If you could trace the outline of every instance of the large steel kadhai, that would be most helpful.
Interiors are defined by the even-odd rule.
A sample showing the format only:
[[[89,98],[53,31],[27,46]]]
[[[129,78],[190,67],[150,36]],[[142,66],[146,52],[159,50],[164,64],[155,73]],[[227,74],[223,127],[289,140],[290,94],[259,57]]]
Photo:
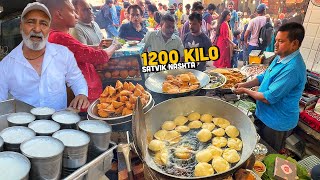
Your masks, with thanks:
[[[194,94],[207,85],[210,81],[210,77],[205,73],[197,70],[191,69],[172,69],[174,70],[169,70],[156,73],[147,78],[147,79],[145,82],[145,86],[150,90],[157,93],[175,96],[185,96],[189,95]],[[176,76],[180,74],[189,73],[187,72],[191,72],[196,76],[200,83],[200,85],[198,89],[186,92],[173,94],[164,93],[162,90],[162,85],[163,83],[166,79],[167,75],[172,75]]]
[[[133,120],[133,124],[135,124],[133,131],[134,139],[134,143],[137,147],[139,153],[148,167],[166,177],[169,179],[175,178],[180,179],[200,179],[204,178],[209,179],[220,179],[234,172],[241,167],[241,166],[252,154],[257,142],[256,130],[251,120],[240,110],[234,106],[228,103],[218,99],[202,96],[190,96],[188,97],[183,97],[167,100],[155,106],[145,114],[141,116],[141,111],[134,113]],[[192,112],[197,112],[201,114],[209,113],[216,117],[222,117],[230,121],[230,123],[238,128],[240,132],[240,136],[243,143],[243,148],[240,161],[226,172],[220,173],[205,177],[187,177],[175,176],[167,173],[160,169],[154,162],[148,148],[148,143],[152,138],[153,134],[158,131],[163,123],[169,119],[173,119],[177,116],[190,114]],[[139,126],[144,126],[147,128],[142,128]]]

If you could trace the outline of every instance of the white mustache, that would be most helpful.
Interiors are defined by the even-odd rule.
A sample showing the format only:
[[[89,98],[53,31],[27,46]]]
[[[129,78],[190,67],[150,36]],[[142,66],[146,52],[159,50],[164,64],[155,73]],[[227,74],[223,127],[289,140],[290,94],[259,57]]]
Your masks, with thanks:
[[[44,37],[43,33],[39,32],[41,33],[36,33],[32,31],[31,31],[28,37],[30,39],[32,37],[37,37],[43,39]]]

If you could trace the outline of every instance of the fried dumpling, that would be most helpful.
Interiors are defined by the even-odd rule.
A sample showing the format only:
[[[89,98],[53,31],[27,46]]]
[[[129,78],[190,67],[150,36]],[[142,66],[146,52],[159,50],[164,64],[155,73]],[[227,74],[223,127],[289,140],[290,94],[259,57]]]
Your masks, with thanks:
[[[212,134],[213,134],[218,137],[221,137],[225,135],[225,130],[223,128],[219,128],[214,130],[213,129]]]
[[[240,160],[240,156],[236,150],[228,148],[229,149],[225,149],[222,156],[224,159],[230,163],[235,163],[239,161]]]
[[[112,102],[113,107],[117,109],[118,108],[123,105],[125,104],[123,102],[113,101]]]
[[[215,127],[216,126],[212,123],[203,123],[202,126],[203,129],[209,129],[207,130],[212,131]]]
[[[118,80],[116,82],[115,88],[116,90],[120,90],[120,92],[123,88],[123,83]]]
[[[188,124],[188,127],[191,129],[197,129],[202,127],[202,125],[201,121],[196,121],[198,120],[194,121],[193,121]]]
[[[171,131],[169,130],[174,130],[176,126],[176,124],[172,121],[165,121],[162,125],[162,129],[164,130]]]
[[[137,97],[142,95],[142,93],[139,89],[135,89],[134,92],[134,96],[136,96]]]
[[[234,149],[238,151],[240,151],[242,148],[243,143],[242,142],[239,138],[228,138],[227,146],[232,149]]]
[[[197,162],[210,162],[208,161],[212,160],[212,156],[211,151],[207,149],[204,149],[196,153],[196,158]]]
[[[165,148],[155,153],[154,160],[156,164],[164,166],[165,165],[167,165],[168,161],[168,149]]]
[[[196,136],[200,142],[206,142],[210,140],[211,140],[212,137],[212,133],[207,129],[201,129],[197,134]]]
[[[120,96],[129,96],[133,93],[132,92],[127,90],[123,90],[121,91],[120,92]]]
[[[129,85],[128,90],[132,92],[134,91],[135,87],[135,85],[131,82],[129,82]]]
[[[174,121],[177,126],[181,126],[185,124],[185,123],[189,121],[188,120],[185,116],[180,115],[182,116],[177,116],[174,120]]]
[[[129,84],[126,82],[124,82],[123,85],[123,89],[125,90],[129,90]]]
[[[122,112],[122,116],[126,116],[127,115],[132,114],[133,111],[125,107]]]
[[[240,134],[238,129],[234,126],[230,125],[231,126],[227,126],[225,129],[226,134],[230,137],[233,138],[235,138],[239,136],[239,134]]]
[[[107,118],[109,115],[109,113],[101,109],[102,110],[98,110],[98,115],[103,118]]]
[[[190,146],[186,145],[182,145],[180,146],[179,146],[175,149],[174,154],[177,158],[186,160],[187,159],[191,158],[192,152],[191,153],[192,149]]]
[[[192,113],[191,112],[188,116],[188,119],[191,121],[195,121],[200,119],[201,115],[199,113],[195,112]]]
[[[189,82],[190,80],[190,78],[188,74],[182,74],[178,77],[182,80],[181,81],[185,82]]]
[[[212,140],[212,145],[213,145],[220,148],[223,147],[225,147],[227,144],[227,139],[224,137],[214,137]]]
[[[198,163],[195,167],[194,174],[195,177],[201,177],[213,175],[214,173],[213,167],[208,163],[204,162],[202,162]]]
[[[181,133],[185,133],[189,131],[191,129],[187,126],[178,126],[174,129],[177,131]]]
[[[218,157],[214,157],[212,160],[212,166],[217,173],[221,173],[226,171],[230,169],[230,164],[223,158],[219,156]]]
[[[220,157],[222,155],[223,151],[221,148],[211,145],[210,144],[207,148],[211,153],[212,157]]]
[[[137,83],[135,87],[135,89],[137,89],[141,91],[143,93],[145,93],[145,90],[142,85],[141,85]]]
[[[155,139],[153,140],[149,143],[148,147],[151,151],[156,152],[161,150],[165,148],[165,142],[158,140]]]
[[[165,141],[169,142],[170,144],[174,144],[179,142],[181,138],[181,137],[180,133],[174,130],[170,131],[169,130],[165,137]]]
[[[158,131],[154,134],[154,137],[159,140],[165,140],[165,137],[168,132],[167,130],[160,130]]]
[[[214,124],[222,128],[225,128],[230,125],[230,122],[227,120],[223,118],[213,118],[213,120]]]
[[[201,114],[200,120],[203,122],[207,123],[211,123],[212,121],[212,116],[209,114],[203,114],[202,116]]]

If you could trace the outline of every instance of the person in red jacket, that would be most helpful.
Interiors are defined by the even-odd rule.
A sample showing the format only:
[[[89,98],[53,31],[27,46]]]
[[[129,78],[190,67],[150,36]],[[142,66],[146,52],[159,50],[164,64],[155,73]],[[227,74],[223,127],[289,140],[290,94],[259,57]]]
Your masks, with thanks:
[[[95,49],[83,44],[69,34],[69,28],[74,28],[77,21],[77,15],[75,12],[75,8],[69,0],[39,0],[39,2],[44,4],[49,10],[52,16],[51,28],[48,40],[49,42],[59,44],[67,47],[74,55],[78,65],[84,76],[87,82],[88,86],[88,98],[90,102],[92,102],[97,99],[98,99],[103,90],[102,83],[100,78],[95,69],[95,66],[101,64],[108,62],[112,55],[118,47],[117,42],[114,42],[109,48],[105,50],[101,49]]]

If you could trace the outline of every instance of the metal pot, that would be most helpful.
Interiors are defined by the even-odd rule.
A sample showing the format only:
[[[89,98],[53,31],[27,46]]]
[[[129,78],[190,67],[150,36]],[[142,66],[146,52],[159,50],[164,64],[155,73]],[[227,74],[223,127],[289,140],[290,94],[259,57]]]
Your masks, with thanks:
[[[31,165],[30,161],[26,157],[19,153],[7,151],[5,152],[0,152],[0,179],[11,179],[28,180],[29,178],[29,173],[31,166]]]
[[[16,113],[13,113],[8,116],[7,119],[9,127],[16,126],[23,126],[27,127],[29,123],[35,120],[36,118],[35,116],[29,113],[25,112],[20,112]]]
[[[88,120],[84,121],[80,121],[78,124],[79,129],[85,132],[90,136],[89,155],[89,160],[93,159],[97,156],[106,151],[109,147],[110,140],[112,129],[113,128],[106,123],[107,122],[96,120]]]
[[[97,100],[92,103],[89,107],[87,111],[90,118],[90,119],[101,120],[106,122],[110,125],[112,126],[112,130],[116,132],[123,131],[131,131],[132,124],[131,120],[132,116],[132,114],[131,114],[124,116],[108,118],[102,118],[98,115],[98,111],[97,104],[101,103],[100,102],[98,98]],[[150,98],[146,106],[143,108],[145,112],[146,112],[153,107],[155,102],[154,101],[151,94],[148,91],[147,93]]]
[[[3,149],[4,141],[2,137],[0,135],[0,152],[4,150]]]
[[[64,129],[66,130],[61,130],[54,133],[52,136],[53,137],[62,141],[65,147],[64,149],[63,156],[63,168],[72,168],[72,169],[81,167],[82,166],[86,163],[87,159],[88,148],[90,140],[90,137],[85,133],[81,131],[77,130],[69,129]]]
[[[52,115],[52,119],[56,122],[60,124],[62,130],[63,129],[76,129],[76,125],[81,119],[81,117],[76,113],[69,111],[61,111],[57,112]]]
[[[138,148],[144,150],[145,154],[144,159],[148,167],[149,167],[155,171],[157,177],[165,177],[164,179],[176,178],[181,179],[198,179],[202,178],[215,179],[220,179],[226,175],[235,172],[251,155],[255,147],[257,141],[256,130],[251,120],[240,110],[234,106],[228,103],[218,99],[202,96],[190,96],[167,100],[157,105],[146,113],[145,116],[146,132],[142,132],[139,134],[146,134],[146,136],[136,137],[136,139],[142,139],[143,144],[139,146],[142,143],[135,142],[139,147]],[[151,136],[160,129],[163,122],[169,119],[173,119],[179,115],[186,115],[192,112],[197,112],[201,114],[207,113],[211,114],[215,117],[222,117],[228,119],[232,125],[236,126],[239,129],[241,138],[243,142],[243,147],[240,161],[234,166],[227,171],[222,173],[218,173],[211,176],[203,177],[184,177],[171,175],[160,169],[154,162],[151,155],[148,150],[147,146],[148,142],[147,137]]]
[[[58,123],[51,120],[37,120],[32,122],[27,126],[31,129],[35,131],[38,136],[51,136],[52,134],[60,129],[60,125]]]
[[[60,179],[62,166],[62,156],[64,148],[63,143],[59,140],[52,137],[46,136],[38,136],[22,143],[20,147],[22,154],[29,158],[31,162],[32,166],[30,174],[30,179],[45,180],[49,179],[52,180],[56,180]]]
[[[41,119],[46,120],[51,119],[51,116],[55,113],[55,109],[47,107],[37,107],[35,108],[34,108],[30,110],[31,114],[32,114],[37,118],[35,119],[41,120],[39,119],[43,120]]]
[[[3,138],[4,142],[4,149],[5,151],[9,151],[20,152],[20,144],[27,140],[28,140],[34,137],[36,134],[33,130],[27,127],[21,126],[15,126],[13,127],[9,127],[5,129],[0,132],[0,136]]]

